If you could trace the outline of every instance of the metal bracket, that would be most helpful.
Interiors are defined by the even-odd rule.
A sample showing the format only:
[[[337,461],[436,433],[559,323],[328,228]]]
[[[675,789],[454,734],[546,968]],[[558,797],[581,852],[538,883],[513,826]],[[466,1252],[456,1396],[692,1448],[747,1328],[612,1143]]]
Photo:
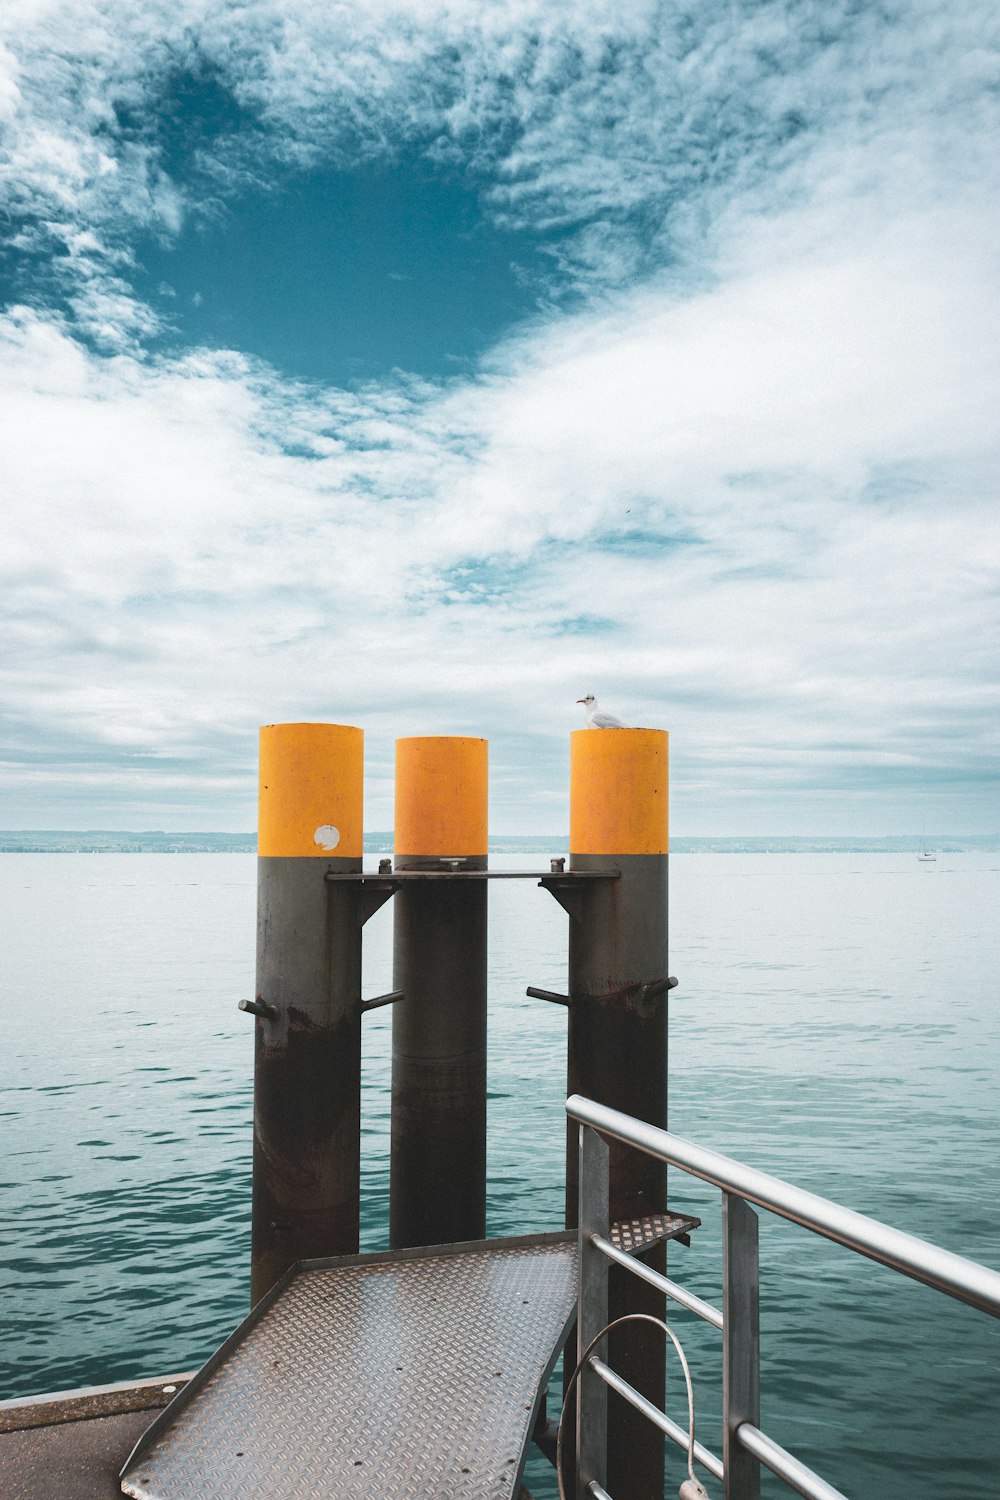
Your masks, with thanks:
[[[357,885],[357,905],[362,927],[396,892],[399,882],[389,879],[376,881],[369,879]]]
[[[539,880],[539,885],[551,893],[557,901],[574,921],[582,921],[586,910],[587,886],[591,881],[615,880],[620,878],[620,870],[612,869],[607,871],[590,871],[582,872],[568,871],[544,875]]]
[[[581,920],[585,911],[584,890],[588,885],[620,878],[621,871],[615,869],[592,871],[555,870],[550,874],[539,874],[535,871],[499,871],[459,868],[460,860],[447,860],[439,862],[446,868],[396,870],[389,873],[383,867],[389,862],[381,860],[378,874],[362,871],[343,872],[328,870],[324,878],[331,886],[343,883],[355,886],[357,893],[357,908],[362,926],[392,897],[402,884],[417,882],[470,882],[515,879],[538,879],[538,884],[549,890],[574,920]],[[562,861],[552,860],[552,866],[558,865]]]
[[[649,1002],[678,985],[678,981],[673,975],[659,980],[644,984],[638,990],[638,1003],[642,1005]],[[530,997],[537,998],[568,1007],[573,1001],[574,996],[528,985],[525,993]]]
[[[633,986],[622,992],[620,998],[624,999],[628,1008],[633,1009],[640,1015],[649,1016],[656,1011],[656,1001],[678,985],[678,980],[671,975],[657,980]]]
[[[527,986],[526,993],[529,997],[536,998],[568,1007],[577,999],[601,1002],[626,1000],[626,1004],[630,1003],[642,1013],[648,1013],[653,1009],[652,1002],[678,985],[678,981],[673,975],[608,995],[584,995],[575,996],[532,986]]]
[[[537,998],[568,1007],[572,1001],[572,996],[531,986],[527,986],[526,993],[529,997]]]
[[[642,985],[639,991],[639,1002],[650,1000],[678,986],[678,981],[673,975]]]
[[[361,1001],[361,1014],[401,1001],[404,997],[403,991],[395,990],[370,999]]]
[[[238,1003],[238,1010],[252,1014],[263,1020],[274,1021],[278,1019],[279,1012],[277,1008],[258,999],[254,1000],[240,999]]]

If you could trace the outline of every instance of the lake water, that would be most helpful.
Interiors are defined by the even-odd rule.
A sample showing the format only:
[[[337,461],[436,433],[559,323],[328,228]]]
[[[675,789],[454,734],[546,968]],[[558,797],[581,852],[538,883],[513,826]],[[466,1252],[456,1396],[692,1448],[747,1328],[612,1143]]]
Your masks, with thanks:
[[[0,1066],[0,1394],[10,1396],[194,1369],[244,1315],[247,1306],[253,1024],[236,1006],[254,988],[255,860],[251,855],[4,855],[0,860],[3,1044]],[[673,1130],[986,1263],[1000,1268],[1000,1202],[997,1187],[1000,1044],[1000,855],[949,855],[923,866],[911,855],[689,855],[671,861],[671,947],[670,1120]],[[850,1495],[899,1500],[942,1494],[989,1500],[1000,1494],[999,1328],[992,1320],[762,1214],[763,1427]],[[489,1233],[560,1228],[566,1019],[561,1008],[525,998],[525,985],[565,988],[566,915],[531,882],[498,882],[491,887]],[[383,1246],[387,1228],[390,1009],[364,1021],[363,1248]],[[718,1194],[673,1173],[672,1203],[705,1219],[690,1249],[671,1250],[671,1274],[714,1303],[721,1299]],[[692,1361],[701,1439],[719,1452],[719,1334],[677,1309],[671,1316]],[[391,902],[365,928],[365,994],[391,988]],[[526,1477],[538,1497],[555,1494],[543,1460]],[[527,855],[495,858],[494,865],[523,869],[536,861]],[[684,1392],[674,1380],[670,1399],[680,1420]],[[765,1495],[789,1493],[766,1478]]]

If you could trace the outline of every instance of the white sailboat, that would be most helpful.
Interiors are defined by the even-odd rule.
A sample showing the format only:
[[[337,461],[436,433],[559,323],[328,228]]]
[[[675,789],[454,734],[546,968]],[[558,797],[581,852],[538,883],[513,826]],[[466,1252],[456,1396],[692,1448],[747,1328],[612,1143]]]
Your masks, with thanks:
[[[936,862],[937,857],[935,852],[927,848],[926,832],[924,831],[921,838],[921,851],[917,856],[919,862]]]

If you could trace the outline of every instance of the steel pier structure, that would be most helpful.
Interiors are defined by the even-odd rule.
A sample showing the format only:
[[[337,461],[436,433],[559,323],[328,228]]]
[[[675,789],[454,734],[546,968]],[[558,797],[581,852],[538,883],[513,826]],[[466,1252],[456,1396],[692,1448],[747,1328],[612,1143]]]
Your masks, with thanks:
[[[361,927],[364,919],[357,884],[328,884],[327,874],[362,871],[363,735],[359,728],[326,724],[282,724],[261,730],[258,842],[258,911],[256,995],[242,1007],[256,1015],[251,1290],[254,1303],[297,1259],[358,1250],[360,1185]]]
[[[570,1089],[663,1127],[666,1123],[667,975],[667,734],[654,729],[581,731],[571,740],[570,855],[537,872],[488,869],[487,743],[474,737],[424,736],[397,741],[394,858],[363,869],[364,735],[356,725],[296,722],[263,727],[260,738],[257,969],[255,996],[239,1003],[255,1026],[251,1316],[156,1421],[125,1474],[126,1493],[154,1500],[206,1495],[418,1496],[514,1494],[531,1437],[551,1456],[555,1439],[544,1409],[544,1385],[575,1315],[578,1192],[576,1136],[567,1138],[566,1232],[555,1242],[486,1240],[486,953],[488,890],[492,878],[529,878],[551,893],[569,914],[568,993],[528,992],[568,1007],[567,1075]],[[389,1251],[360,1257],[361,1041],[364,1014],[381,1005],[393,1006]],[[640,1152],[615,1146],[610,1170],[609,1209],[621,1253],[662,1269],[665,1239],[685,1236],[698,1221],[668,1214],[663,1166]],[[662,1439],[625,1406],[612,1413],[609,1443],[616,1500],[655,1500],[662,1471]],[[362,939],[367,918],[394,897],[393,990],[372,1000],[362,1000]],[[649,1400],[663,1403],[663,1347],[631,1332],[614,1343],[616,1358]],[[662,1310],[662,1295],[623,1275],[613,1281],[612,1308]],[[474,1437],[468,1464],[453,1465],[462,1432]],[[442,1424],[451,1458],[435,1449],[430,1433]],[[347,1409],[361,1401],[368,1416],[354,1428]],[[403,1424],[391,1442],[379,1423]],[[323,1410],[334,1424],[319,1441]]]
[[[487,747],[485,739],[432,735],[397,740],[394,860],[373,878],[360,871],[361,731],[342,724],[277,724],[261,732],[261,902],[259,906],[252,1296],[255,1303],[297,1259],[357,1252],[360,1167],[361,925],[382,900],[394,899],[393,1005],[393,1078],[391,1088],[390,1243],[392,1250],[479,1240],[486,1232],[486,1073]],[[667,1120],[667,923],[667,733],[659,729],[580,730],[570,737],[570,864],[537,876],[570,915],[567,996],[528,991],[568,1007],[567,1089],[664,1128]],[[609,1470],[618,1500],[656,1500],[664,1437],[623,1403],[610,1415]],[[655,1159],[616,1144],[611,1156],[609,1210],[613,1221],[648,1220],[667,1211],[666,1172]],[[648,1329],[629,1326],[612,1340],[617,1363],[647,1399],[663,1405],[663,1362]],[[610,1291],[612,1314],[664,1312],[660,1293],[616,1271]],[[577,1227],[577,1150],[572,1132],[567,1138],[567,1230]],[[644,1251],[651,1265],[664,1269],[663,1243]]]
[[[668,735],[648,728],[574,732],[571,738],[570,865],[572,872],[618,870],[618,879],[598,881],[565,904],[570,912],[569,942],[568,1095],[580,1094],[665,1128],[667,1123],[667,994],[673,982],[668,973]],[[660,1500],[664,1455],[663,1434],[626,1403],[613,1403],[608,1415],[608,1482],[611,1493],[626,1500]],[[611,1147],[608,1211],[612,1222],[656,1214],[667,1205],[666,1169],[658,1159],[615,1141]],[[665,1398],[665,1354],[660,1331],[643,1322],[622,1326],[609,1341],[616,1365],[648,1400],[662,1408]],[[608,1318],[639,1312],[664,1317],[663,1294],[616,1268],[610,1276]],[[579,1225],[578,1145],[576,1127],[569,1122],[566,1156],[566,1223]],[[660,1243],[643,1258],[664,1272],[666,1245]]]
[[[392,1248],[479,1239],[486,1230],[486,948],[488,859],[486,740],[464,737],[417,737],[397,741],[395,856],[391,868],[362,871],[363,735],[353,725],[269,725],[261,733],[257,994],[245,1007],[256,1016],[253,1263],[252,1297],[255,1302],[296,1260],[357,1252],[360,1188],[360,1043],[362,1014],[380,1003],[393,1004],[390,1240]],[[548,888],[569,914],[568,995],[529,991],[569,1009],[567,1071],[570,1089],[665,1126],[667,1047],[667,733],[661,730],[578,731],[571,737],[570,866],[522,874]],[[612,1216],[623,1221],[666,1210],[665,1173],[639,1153],[622,1148],[612,1164]],[[363,922],[394,895],[394,991],[371,1002],[361,999],[361,943]],[[576,1228],[576,1151],[567,1138],[567,1228]]]
[[[392,866],[369,876],[360,869],[361,731],[350,725],[282,725],[262,730],[259,966],[255,1100],[253,1302],[266,1293],[297,1259],[352,1254],[358,1249],[361,988],[360,963],[362,922],[394,895],[394,991],[380,1000],[393,1005],[390,1197],[390,1247],[394,1250],[482,1239],[486,1213],[486,955],[488,867],[487,744],[470,737],[417,737],[397,741],[395,851]],[[569,914],[568,993],[528,992],[568,1007],[567,1088],[665,1128],[667,1116],[667,947],[668,735],[659,729],[582,730],[571,736],[570,859],[534,876]],[[618,1500],[655,1500],[663,1464],[662,1435],[622,1403],[611,1411],[610,1471]],[[666,1176],[661,1162],[617,1144],[611,1154],[609,1211],[613,1222],[649,1221],[666,1213]],[[663,1345],[646,1327],[630,1326],[613,1338],[615,1359],[649,1401],[663,1404]],[[616,1272],[611,1281],[611,1313],[663,1313],[659,1291]],[[566,1154],[566,1226],[577,1229],[577,1151],[571,1131]],[[664,1244],[655,1240],[641,1254],[656,1269],[665,1266]]]
[[[390,1189],[390,1246],[394,1248],[480,1239],[486,1234],[487,1028],[487,883],[483,879],[432,881],[416,879],[400,885],[394,900],[393,987],[402,996],[393,1009]],[[401,738],[396,748],[395,870],[414,874],[487,871],[487,741],[474,737]]]

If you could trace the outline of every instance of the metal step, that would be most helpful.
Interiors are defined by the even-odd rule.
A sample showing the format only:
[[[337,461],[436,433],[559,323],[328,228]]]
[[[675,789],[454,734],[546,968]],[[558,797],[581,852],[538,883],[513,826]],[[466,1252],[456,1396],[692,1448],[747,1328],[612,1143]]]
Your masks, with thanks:
[[[668,1240],[676,1240],[686,1245],[690,1243],[690,1231],[701,1226],[701,1220],[696,1217],[666,1212],[646,1217],[619,1221],[611,1226],[609,1238],[616,1247],[630,1254],[639,1254],[657,1243]]]

